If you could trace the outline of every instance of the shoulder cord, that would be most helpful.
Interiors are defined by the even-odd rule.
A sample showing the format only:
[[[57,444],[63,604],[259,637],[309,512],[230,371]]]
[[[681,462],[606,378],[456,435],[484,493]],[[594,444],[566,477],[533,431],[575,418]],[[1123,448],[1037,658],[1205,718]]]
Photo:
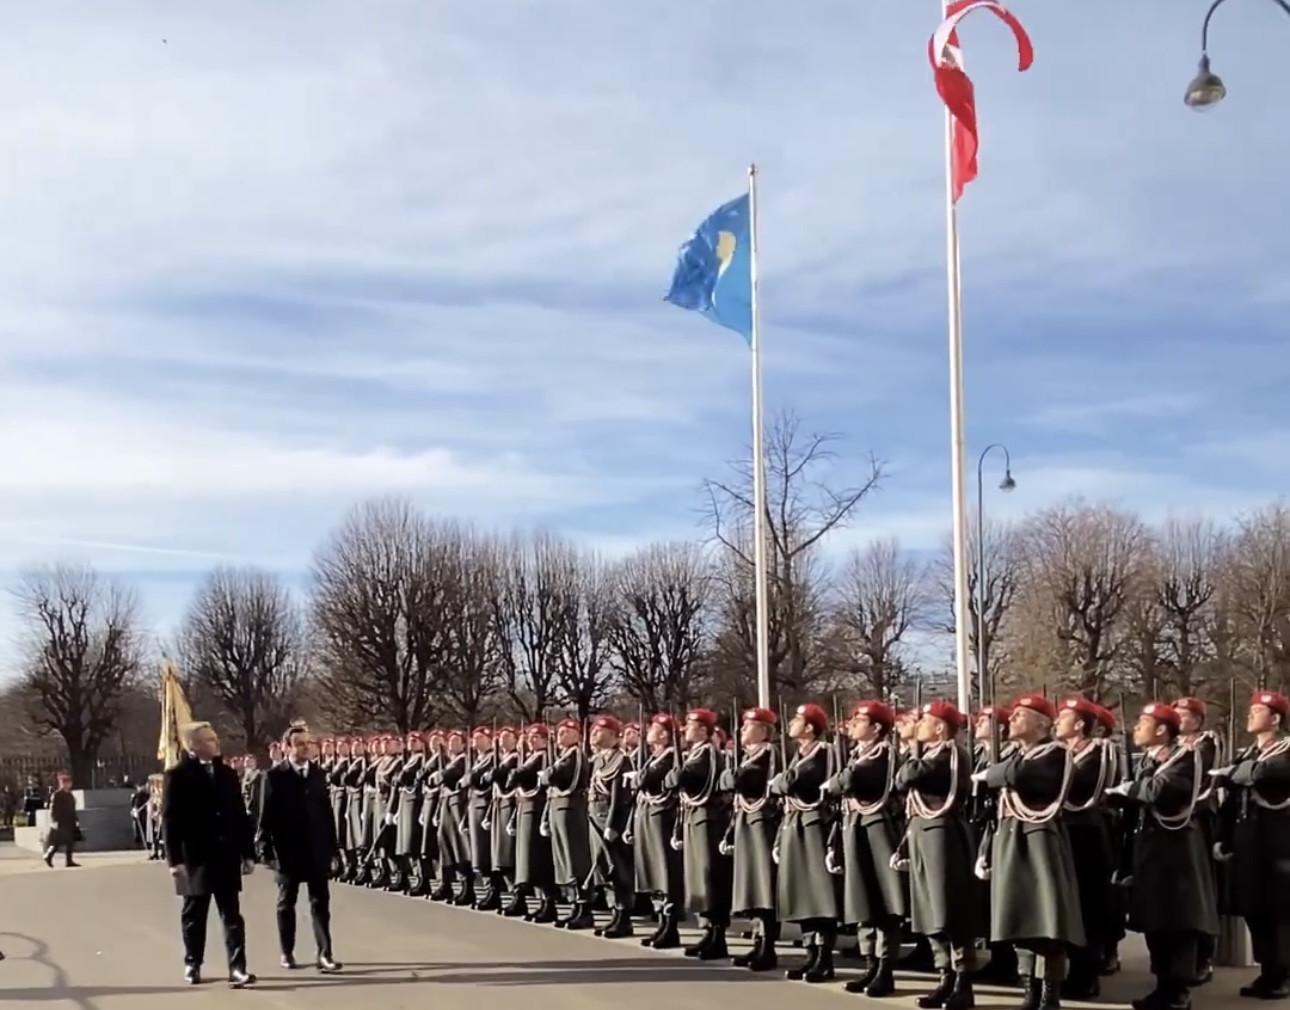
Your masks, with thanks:
[[[952,741],[945,741],[931,746],[923,761],[936,756],[947,747],[950,747],[949,769],[950,787],[943,803],[938,807],[931,807],[917,788],[910,789],[906,802],[907,816],[930,820],[940,819],[950,813],[957,801],[959,792],[958,773],[960,762],[959,747]]]
[[[562,798],[571,795],[582,783],[583,763],[584,757],[581,745],[576,745],[565,752],[572,751],[576,757],[576,768],[571,780],[572,784],[569,788],[561,789],[548,785],[547,792],[549,797]]]
[[[1041,825],[1052,821],[1064,808],[1073,776],[1074,761],[1072,752],[1057,741],[1050,741],[1022,754],[1021,761],[1034,761],[1046,756],[1056,748],[1060,748],[1064,758],[1062,779],[1057,797],[1046,806],[1038,810],[1028,807],[1013,788],[1004,788],[1000,793],[999,818],[1012,818],[1026,824]]]
[[[1110,741],[1104,738],[1097,738],[1088,741],[1089,745],[1073,755],[1074,765],[1082,764],[1091,754],[1097,754],[1099,758],[1099,771],[1096,783],[1087,801],[1077,804],[1066,801],[1064,809],[1069,812],[1076,813],[1085,812],[1100,803],[1115,773],[1115,752]]]
[[[894,784],[895,762],[888,739],[882,739],[863,749],[859,748],[853,753],[851,765],[875,761],[885,753],[887,757],[887,772],[882,793],[878,798],[872,801],[865,801],[852,796],[847,797],[846,804],[849,809],[863,816],[879,812],[888,805]]]
[[[1256,763],[1282,756],[1290,752],[1290,736],[1277,741],[1270,747],[1258,753],[1255,757]],[[1282,812],[1290,808],[1290,797],[1280,803],[1274,803],[1261,797],[1257,789],[1250,789],[1250,795],[1254,802],[1259,808],[1272,813]]]
[[[699,745],[691,749],[690,754],[701,753],[705,755],[705,760],[708,767],[707,777],[702,790],[697,796],[692,796],[683,790],[678,790],[678,798],[682,806],[691,809],[703,806],[711,799],[716,783],[718,761],[714,759],[717,752],[710,741]]]
[[[1152,817],[1159,826],[1168,831],[1176,831],[1184,829],[1191,823],[1203,786],[1202,780],[1204,773],[1199,756],[1186,747],[1179,747],[1153,773],[1153,777],[1161,775],[1170,768],[1186,754],[1191,752],[1193,760],[1193,787],[1190,801],[1180,813],[1173,815],[1163,815],[1152,807],[1150,811]]]
[[[741,813],[750,814],[758,812],[770,801],[768,792],[764,793],[759,799],[751,800],[736,791],[734,795],[734,805],[736,810]],[[768,754],[767,760],[768,764],[767,787],[771,778],[769,762],[773,759],[773,750],[768,742],[749,749],[740,767],[749,767],[761,761],[763,754]]]

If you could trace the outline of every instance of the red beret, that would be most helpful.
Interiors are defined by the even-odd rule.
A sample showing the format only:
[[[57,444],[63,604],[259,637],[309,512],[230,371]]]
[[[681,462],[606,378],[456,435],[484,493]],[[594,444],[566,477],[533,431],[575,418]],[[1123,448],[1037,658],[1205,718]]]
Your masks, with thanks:
[[[427,736],[428,741],[437,739],[442,740],[445,736],[445,732],[440,729],[434,729],[429,732]]]
[[[471,736],[482,736],[491,738],[493,731],[490,727],[477,726],[472,732]]]
[[[632,732],[640,733],[641,728],[640,723],[632,722],[623,726],[623,733]]]
[[[778,722],[778,717],[774,712],[766,708],[754,707],[745,710],[742,715],[742,722],[751,722],[763,724],[769,726],[776,726]]]
[[[465,731],[460,729],[454,729],[447,731],[446,735],[449,740],[454,738],[464,740],[466,739]]]
[[[606,713],[596,717],[592,724],[596,728],[607,729],[612,731],[617,734],[621,734],[623,727],[621,722],[614,715]]]
[[[953,703],[946,701],[935,701],[924,704],[921,714],[935,718],[944,722],[954,730],[962,729],[965,724],[965,719]]]
[[[812,703],[807,703],[798,707],[795,714],[804,720],[818,732],[823,732],[827,731],[829,724],[828,716],[820,706]]]
[[[1117,721],[1115,714],[1108,709],[1100,705],[1094,705],[1095,711],[1095,717],[1103,726],[1108,732],[1112,732],[1116,729]]]
[[[661,727],[671,733],[676,731],[676,722],[672,715],[665,713],[659,713],[654,715],[650,721],[650,725]]]
[[[1019,697],[1013,702],[1012,709],[1023,708],[1041,715],[1051,720],[1055,720],[1057,715],[1056,708],[1052,702],[1042,695],[1027,694]]]
[[[993,717],[999,720],[1005,721],[1010,718],[1012,709],[1006,704],[996,704],[992,706],[985,706],[976,713],[975,720],[979,720],[983,718]]]
[[[1251,707],[1258,705],[1264,706],[1273,712],[1280,714],[1283,718],[1290,717],[1290,699],[1283,695],[1275,692],[1258,692],[1251,699]]]
[[[516,735],[520,731],[516,728],[511,726],[499,726],[496,731],[496,735],[500,736],[504,734]]]
[[[557,731],[562,730],[574,730],[580,732],[582,731],[582,725],[578,720],[571,718],[565,718],[558,723],[556,727]]]
[[[1160,723],[1166,723],[1176,730],[1181,728],[1181,721],[1178,713],[1174,707],[1158,701],[1148,702],[1143,708],[1142,714]]]
[[[867,717],[871,722],[879,724],[889,729],[894,726],[896,715],[890,706],[878,701],[863,701],[854,706],[850,718]]]
[[[1078,697],[1064,699],[1061,705],[1062,710],[1075,712],[1081,716],[1093,720],[1100,721],[1098,710],[1099,706],[1089,700]]]
[[[544,723],[535,723],[529,725],[525,732],[530,735],[546,736],[550,736],[550,727]]]
[[[714,729],[717,725],[717,717],[715,713],[710,710],[702,708],[695,708],[686,713],[686,722],[695,722],[709,729]]]
[[[1185,711],[1204,719],[1207,713],[1207,706],[1201,699],[1189,696],[1177,700],[1174,704],[1175,710]]]

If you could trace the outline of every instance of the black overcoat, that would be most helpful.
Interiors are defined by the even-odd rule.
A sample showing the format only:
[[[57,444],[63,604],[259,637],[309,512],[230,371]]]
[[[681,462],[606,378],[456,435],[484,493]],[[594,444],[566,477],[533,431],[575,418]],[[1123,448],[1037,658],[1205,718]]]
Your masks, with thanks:
[[[272,866],[280,879],[298,882],[319,881],[328,879],[337,848],[337,834],[332,814],[327,778],[321,768],[311,762],[303,775],[288,763],[279,764],[264,774],[262,785],[263,792],[256,846],[263,863]]]
[[[208,765],[187,754],[179,762],[165,773],[162,792],[162,830],[169,866],[184,866],[187,877],[187,893],[194,896],[241,890],[241,863],[254,859],[254,836],[237,775],[217,758]]]

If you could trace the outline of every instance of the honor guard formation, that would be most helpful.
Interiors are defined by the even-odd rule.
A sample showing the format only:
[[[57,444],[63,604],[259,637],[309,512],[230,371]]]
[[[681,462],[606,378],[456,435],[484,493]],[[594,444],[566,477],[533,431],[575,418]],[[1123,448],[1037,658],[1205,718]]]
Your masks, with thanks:
[[[1145,935],[1156,987],[1133,1002],[1134,1010],[1183,1010],[1212,975],[1221,910],[1245,919],[1260,970],[1240,995],[1270,1001],[1290,994],[1290,699],[1262,690],[1251,699],[1245,728],[1254,742],[1237,752],[1206,724],[1207,706],[1197,698],[1148,703],[1120,736],[1112,712],[1081,697],[1056,703],[1037,693],[968,716],[946,701],[934,701],[903,711],[869,700],[834,721],[817,704],[803,704],[785,721],[764,707],[742,711],[734,738],[727,740],[715,712],[702,708],[625,723],[612,715],[519,727],[483,727],[321,740],[316,747],[339,843],[332,878],[565,930],[587,930],[662,950],[681,947],[680,918],[697,916],[703,934],[683,954],[755,972],[776,971],[782,924],[796,924],[808,957],[785,975],[808,984],[834,980],[840,938],[855,935],[858,956],[844,989],[876,999],[893,995],[896,968],[933,972],[917,1005],[925,1010],[969,1010],[975,981],[1017,985],[1021,1010],[1057,1010],[1062,999],[1096,999],[1101,977],[1118,971],[1118,947],[1128,929]],[[243,792],[254,823],[266,774],[244,760]],[[753,923],[751,950],[731,958],[726,937],[734,919]],[[611,917],[598,924],[592,909],[606,905]]]

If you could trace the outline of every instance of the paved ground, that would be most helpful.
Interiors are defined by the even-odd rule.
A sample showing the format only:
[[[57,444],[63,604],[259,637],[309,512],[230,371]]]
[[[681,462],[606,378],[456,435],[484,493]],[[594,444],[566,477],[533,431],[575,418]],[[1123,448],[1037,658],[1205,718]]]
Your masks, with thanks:
[[[322,977],[307,969],[288,973],[276,967],[272,881],[261,872],[250,879],[245,897],[252,968],[262,979],[255,992],[232,992],[216,981],[195,989],[180,985],[181,955],[177,932],[177,903],[164,869],[135,854],[86,854],[82,869],[48,869],[31,855],[0,847],[0,948],[9,956],[0,966],[0,1008],[31,1004],[52,1010],[148,1010],[165,1007],[245,1007],[299,1010],[423,1008],[428,1005],[486,1010],[485,1003],[520,999],[525,1010],[578,1010],[618,1002],[629,1009],[710,1010],[718,1002],[745,1010],[779,1010],[790,1000],[794,1010],[835,1010],[861,998],[842,993],[840,985],[812,986],[749,974],[727,966],[699,965],[673,954],[641,950],[634,940],[609,941],[379,892],[337,886],[334,899],[336,950],[348,968],[342,976]],[[1132,963],[1106,984],[1102,1006],[1122,1006],[1149,987],[1139,945],[1125,948]],[[1235,990],[1251,973],[1228,970],[1196,996],[1196,1009],[1236,1007]],[[902,996],[880,1003],[908,1010],[925,981],[910,975],[901,981]],[[978,995],[982,1008],[1015,1005],[1018,993],[993,988]],[[209,967],[219,966],[220,933],[212,922]],[[308,925],[301,919],[301,954],[308,954]]]

